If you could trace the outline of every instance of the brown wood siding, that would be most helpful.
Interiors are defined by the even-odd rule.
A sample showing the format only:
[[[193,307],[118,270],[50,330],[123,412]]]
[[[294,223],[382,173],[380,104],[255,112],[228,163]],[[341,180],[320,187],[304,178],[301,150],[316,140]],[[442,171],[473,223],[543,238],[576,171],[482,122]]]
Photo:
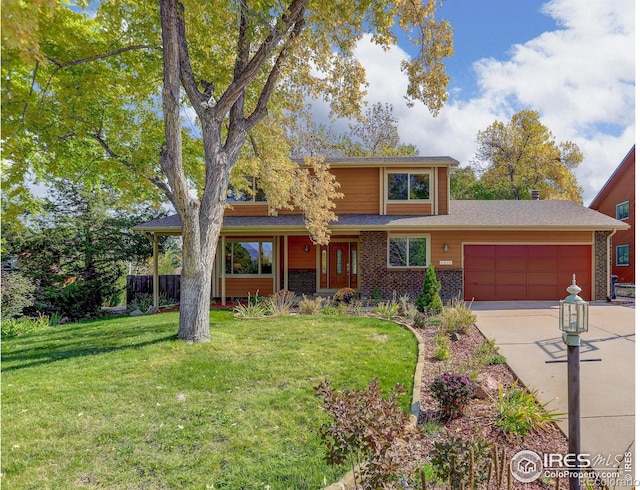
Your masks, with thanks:
[[[450,268],[455,269],[461,269],[463,265],[462,260],[462,243],[576,243],[583,244],[592,243],[593,236],[591,231],[564,232],[546,231],[503,231],[461,230],[459,231],[436,231],[430,232],[431,238],[431,261],[434,267],[442,269]],[[443,266],[439,265],[440,261],[452,261],[454,264]],[[443,251],[445,242],[448,246],[448,252]]]
[[[315,269],[316,265],[316,246],[311,241],[308,236],[290,236],[288,239],[288,265],[289,269]],[[305,246],[308,246],[309,251],[305,253]]]
[[[336,205],[334,212],[337,214],[379,214],[379,172],[378,168],[373,167],[371,168],[332,168],[331,173],[335,175],[337,180],[340,184],[339,191],[344,194],[344,198],[335,201]]]
[[[230,277],[226,276],[226,294],[227,298],[246,298],[249,293],[253,296],[259,290],[258,294],[262,296],[266,296],[273,293],[273,279],[270,277],[246,277],[240,278]]]
[[[432,215],[432,204],[416,201],[411,203],[387,203],[387,215]]]
[[[448,192],[449,186],[449,167],[441,167],[437,169],[438,174],[438,187],[437,191],[438,207],[438,214],[445,215],[449,213],[449,196]]]
[[[635,174],[635,147],[626,157],[621,167],[616,174],[612,176],[606,188],[602,189],[600,198],[591,207],[597,211],[612,217],[616,219],[616,205],[629,200],[629,218],[621,221],[631,225],[629,229],[617,231],[612,237],[611,256],[611,271],[613,275],[617,275],[619,283],[635,283]],[[621,245],[629,245],[629,266],[616,266],[616,247]]]
[[[244,203],[240,204],[236,203],[231,207],[227,207],[225,210],[225,216],[268,216],[268,206],[264,203]]]

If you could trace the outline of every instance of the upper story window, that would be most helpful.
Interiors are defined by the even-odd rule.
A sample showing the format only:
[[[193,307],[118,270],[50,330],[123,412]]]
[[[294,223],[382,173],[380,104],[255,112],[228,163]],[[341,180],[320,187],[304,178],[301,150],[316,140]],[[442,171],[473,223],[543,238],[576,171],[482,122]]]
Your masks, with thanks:
[[[629,201],[625,201],[616,205],[616,219],[622,220],[630,218],[629,217]]]
[[[628,244],[616,246],[616,266],[630,266],[630,248]]]
[[[263,191],[259,186],[259,179],[255,177],[246,177],[247,183],[246,189],[238,189],[232,186],[231,185],[227,192],[227,202],[266,202],[266,197]]]
[[[231,275],[268,275],[272,274],[273,268],[273,243],[270,241],[231,241],[226,243],[225,248],[225,273]]]
[[[406,173],[387,173],[387,200],[392,201],[423,200],[430,200],[430,173],[415,173],[410,172]]]

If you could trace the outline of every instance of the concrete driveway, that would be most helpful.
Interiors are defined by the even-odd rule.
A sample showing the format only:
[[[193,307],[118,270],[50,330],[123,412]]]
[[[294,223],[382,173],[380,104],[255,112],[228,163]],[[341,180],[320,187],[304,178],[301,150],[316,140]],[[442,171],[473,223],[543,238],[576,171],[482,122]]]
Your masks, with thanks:
[[[581,358],[581,452],[613,458],[628,452],[634,453],[635,416],[634,368],[635,356],[635,306],[589,303],[589,331],[582,335]],[[558,325],[558,302],[474,302],[472,308],[477,315],[477,326],[484,335],[495,340],[510,367],[525,385],[539,392],[539,401],[543,403],[552,400],[548,407],[567,413],[567,378],[566,347],[562,341]],[[559,424],[562,431],[567,435],[567,420]]]

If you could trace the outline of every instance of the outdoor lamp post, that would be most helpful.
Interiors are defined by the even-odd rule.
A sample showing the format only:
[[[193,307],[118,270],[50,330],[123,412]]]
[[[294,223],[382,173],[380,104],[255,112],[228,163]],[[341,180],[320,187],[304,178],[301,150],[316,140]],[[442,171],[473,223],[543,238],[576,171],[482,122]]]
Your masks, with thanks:
[[[580,452],[580,334],[588,331],[588,304],[578,295],[582,290],[576,283],[576,278],[574,273],[572,283],[566,290],[571,294],[559,302],[559,325],[564,343],[567,345],[568,376],[568,444],[569,454],[573,459],[574,463],[570,479],[570,490],[580,490],[580,479],[576,473],[580,470],[577,466],[577,456]]]

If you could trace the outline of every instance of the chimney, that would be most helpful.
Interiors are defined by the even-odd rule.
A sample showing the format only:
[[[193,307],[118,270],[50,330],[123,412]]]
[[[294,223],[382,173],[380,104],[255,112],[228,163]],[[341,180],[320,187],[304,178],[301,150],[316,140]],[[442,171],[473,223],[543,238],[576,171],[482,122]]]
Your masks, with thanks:
[[[539,200],[540,198],[540,194],[539,190],[531,190],[531,199],[534,200]]]

